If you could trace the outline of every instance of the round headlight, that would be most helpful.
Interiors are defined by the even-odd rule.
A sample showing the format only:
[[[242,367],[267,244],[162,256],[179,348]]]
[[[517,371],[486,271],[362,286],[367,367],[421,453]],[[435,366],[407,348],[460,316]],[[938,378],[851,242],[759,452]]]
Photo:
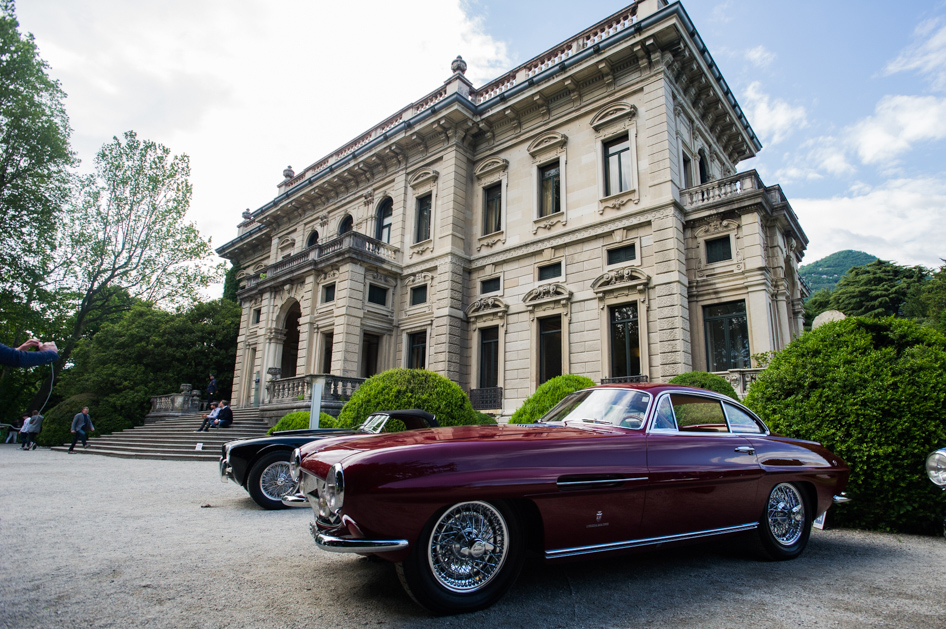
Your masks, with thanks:
[[[942,448],[929,455],[926,460],[926,470],[929,477],[936,485],[946,488],[946,448]]]
[[[291,453],[289,464],[290,470],[290,475],[293,481],[298,482],[300,477],[301,463],[301,454],[298,448]]]

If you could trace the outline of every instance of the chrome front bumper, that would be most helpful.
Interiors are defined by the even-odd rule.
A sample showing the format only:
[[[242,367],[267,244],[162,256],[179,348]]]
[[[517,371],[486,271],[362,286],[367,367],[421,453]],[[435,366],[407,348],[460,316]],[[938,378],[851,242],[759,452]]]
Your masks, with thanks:
[[[282,497],[281,500],[284,506],[295,508],[304,507],[308,507],[309,503],[307,497],[299,490],[298,483],[292,492]]]
[[[221,478],[221,482],[225,483],[229,480],[234,480],[231,467],[228,460],[224,457],[221,457],[219,461],[219,470]]]
[[[360,553],[364,554],[396,551],[406,549],[409,544],[407,540],[375,540],[343,538],[320,532],[314,523],[310,523],[310,531],[318,547],[326,551],[340,553]]]

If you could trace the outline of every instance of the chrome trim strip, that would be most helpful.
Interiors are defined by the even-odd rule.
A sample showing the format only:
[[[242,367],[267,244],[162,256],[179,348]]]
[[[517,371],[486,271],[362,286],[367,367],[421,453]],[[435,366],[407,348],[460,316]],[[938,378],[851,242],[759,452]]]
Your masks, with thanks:
[[[667,536],[617,542],[612,543],[545,551],[545,559],[552,559],[619,550],[706,537],[725,534],[743,532],[753,530],[758,527],[758,522],[748,524],[709,530]]]
[[[319,532],[315,524],[310,523],[309,528],[317,546],[323,550],[330,552],[343,553],[368,553],[387,552],[406,549],[408,545],[408,540],[381,540],[347,539],[334,536]]]
[[[294,493],[290,494],[287,494],[280,499],[284,506],[296,508],[301,507],[308,507],[309,503],[307,497],[301,493]]]
[[[842,494],[833,496],[833,500],[834,504],[844,504],[852,501],[853,500],[842,492]]]
[[[634,481],[644,481],[648,480],[648,477],[636,477],[632,478],[620,478],[596,480],[578,481],[557,481],[557,486],[562,487],[569,487],[579,485],[610,484]]]

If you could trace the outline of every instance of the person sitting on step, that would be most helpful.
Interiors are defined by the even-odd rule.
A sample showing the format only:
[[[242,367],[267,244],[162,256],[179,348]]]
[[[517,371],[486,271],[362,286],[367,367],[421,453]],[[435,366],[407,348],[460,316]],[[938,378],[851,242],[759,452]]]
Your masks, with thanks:
[[[225,428],[231,425],[233,421],[233,414],[228,405],[228,401],[223,400],[218,404],[219,410],[216,420],[215,418],[209,427],[221,428]]]
[[[204,420],[199,429],[194,432],[207,432],[210,426],[217,417],[220,410],[220,405],[216,403],[210,403],[210,412],[201,416]]]

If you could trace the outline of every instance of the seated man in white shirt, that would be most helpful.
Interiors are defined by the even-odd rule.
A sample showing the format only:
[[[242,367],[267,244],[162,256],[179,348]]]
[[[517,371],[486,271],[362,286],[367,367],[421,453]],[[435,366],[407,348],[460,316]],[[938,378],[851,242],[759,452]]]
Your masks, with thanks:
[[[204,420],[199,429],[194,432],[209,432],[208,428],[211,426],[213,421],[217,416],[220,410],[220,403],[211,403],[211,409],[209,413],[202,415]]]

